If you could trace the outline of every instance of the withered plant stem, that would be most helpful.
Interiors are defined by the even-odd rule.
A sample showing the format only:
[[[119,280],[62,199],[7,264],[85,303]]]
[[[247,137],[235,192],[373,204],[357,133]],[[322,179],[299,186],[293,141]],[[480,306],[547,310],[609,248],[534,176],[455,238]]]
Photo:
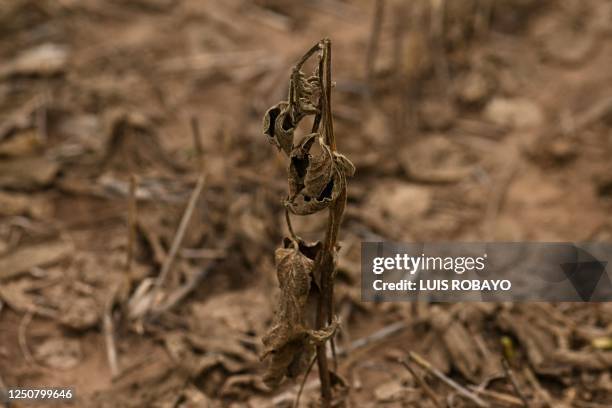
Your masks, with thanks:
[[[201,172],[196,185],[191,195],[187,206],[184,212],[170,249],[169,253],[163,263],[161,272],[156,281],[156,288],[159,289],[165,282],[168,276],[175,258],[181,245],[192,215],[200,195],[205,183],[206,178],[205,173]]]
[[[130,177],[130,181],[128,203],[128,241],[126,265],[126,272],[130,275],[134,255],[134,251],[136,236],[137,213],[136,200],[136,177],[132,174]],[[130,279],[129,275],[127,279]]]
[[[316,329],[321,329],[325,323],[331,324],[333,316],[333,301],[334,255],[339,229],[346,202],[346,187],[344,187],[336,200],[329,208],[329,216],[323,249],[318,257],[315,268],[321,280],[321,293],[318,300],[316,322]],[[332,86],[331,75],[331,42],[328,38],[322,41],[323,51],[323,59],[324,73],[320,71],[320,75],[324,78],[321,95],[322,118],[324,122],[325,140],[333,153],[336,149],[336,144],[333,127],[333,119],[331,109],[331,90]],[[317,358],[321,387],[322,404],[325,408],[331,405],[332,393],[326,350],[326,343],[317,346]],[[335,347],[332,337],[331,344],[333,357],[336,362]]]
[[[295,72],[299,71],[307,60],[318,51],[319,51],[321,47],[320,43],[317,43],[310,48],[300,59],[296,64],[294,68],[294,72]]]
[[[529,408],[529,403],[525,395],[522,391],[520,387],[512,369],[507,359],[502,357],[502,366],[504,370],[506,376],[513,388],[516,394],[520,399],[522,403],[524,408]]]
[[[193,143],[200,170],[203,170],[204,166],[203,158],[204,154],[204,150],[201,135],[200,129],[199,122],[196,116],[192,116],[190,122],[191,128],[191,132],[193,139]]]
[[[321,385],[322,406],[326,408],[330,406],[332,397],[331,385],[328,365],[326,353],[326,343],[317,346],[316,350],[319,373],[319,377]],[[325,318],[325,312],[327,300],[328,288],[328,280],[326,276],[322,274],[321,277],[321,292],[317,306],[317,314],[315,324],[315,329],[320,329],[324,326]],[[321,258],[326,259],[328,258],[328,252],[325,249]],[[321,263],[326,262],[322,260]]]
[[[399,361],[410,373],[419,385],[425,392],[426,394],[434,404],[438,408],[442,408],[442,407],[435,394],[433,391],[425,381],[412,367],[407,361],[401,360]]]
[[[286,222],[291,238],[295,240],[297,239],[297,237],[293,229],[290,217],[289,211],[286,207],[285,210],[285,216]]]
[[[414,352],[409,352],[408,359],[437,378],[445,384],[456,391],[460,395],[467,399],[471,400],[475,405],[482,408],[486,408],[491,407],[489,403],[483,400],[475,394],[459,384],[434,367],[422,357]]]
[[[385,0],[375,0],[375,9],[372,26],[370,37],[366,54],[366,80],[368,81],[368,85],[371,86],[371,82],[373,78],[374,66],[378,53],[378,49],[382,27],[385,5]]]
[[[27,328],[32,320],[33,316],[33,312],[28,311],[23,317],[19,325],[18,330],[18,341],[24,358],[26,362],[32,365],[37,365],[35,360],[31,353],[27,343]]]
[[[316,360],[318,367],[322,407],[330,407],[332,403],[332,385],[327,352],[327,342],[331,342],[331,349],[336,369],[336,351],[333,337],[338,323],[334,321],[333,298],[333,286],[338,233],[346,203],[346,179],[354,174],[354,165],[344,156],[336,152],[337,148],[333,124],[331,94],[333,85],[331,64],[332,58],[331,40],[325,38],[309,49],[299,60],[292,70],[289,87],[288,102],[281,102],[269,110],[264,117],[264,132],[270,141],[285,152],[290,160],[288,180],[290,184],[290,195],[285,202],[285,216],[288,229],[294,244],[300,241],[292,226],[289,212],[298,215],[309,215],[327,208],[329,212],[325,235],[322,245],[316,244],[317,251],[313,262],[303,253],[299,245],[294,249],[299,256],[289,258],[289,263],[277,262],[277,272],[282,294],[287,301],[279,303],[280,321],[262,340],[268,348],[266,355],[282,349],[281,358],[274,356],[264,380],[276,387],[284,377],[289,377],[287,369],[296,361],[289,361],[282,357],[294,348],[307,348],[310,355],[312,343],[316,344],[316,356],[311,362],[311,367]],[[314,327],[308,327],[308,336],[303,343],[295,344],[294,335],[303,335],[307,299],[302,296],[302,275],[318,286],[318,291],[308,283],[308,295],[317,291],[317,303]],[[293,132],[302,118],[313,114],[312,132],[298,145],[294,144]],[[316,53],[318,60],[312,76],[306,77],[300,68]],[[309,151],[314,142],[321,147],[324,153],[317,155]],[[294,281],[287,283],[287,271]],[[303,200],[297,202],[298,195]],[[278,331],[278,327],[287,329]],[[308,376],[309,368],[304,379]]]
[[[104,337],[108,361],[112,379],[116,378],[120,373],[120,368],[118,360],[118,355],[115,337],[115,327],[113,319],[113,306],[115,303],[115,299],[118,288],[112,289],[112,291],[104,307],[103,326]]]
[[[325,39],[323,42],[324,50],[325,82],[325,86],[323,87],[323,91],[325,98],[325,106],[324,110],[326,118],[325,134],[327,143],[330,147],[332,152],[336,152],[336,143],[334,134],[332,113],[331,100],[331,91],[332,87],[331,74],[331,57],[332,59],[331,43],[329,39]]]
[[[294,407],[294,408],[298,408],[299,406],[299,402],[303,391],[308,377],[316,361],[316,358],[313,358],[308,367],[305,373],[297,393],[295,398]]]

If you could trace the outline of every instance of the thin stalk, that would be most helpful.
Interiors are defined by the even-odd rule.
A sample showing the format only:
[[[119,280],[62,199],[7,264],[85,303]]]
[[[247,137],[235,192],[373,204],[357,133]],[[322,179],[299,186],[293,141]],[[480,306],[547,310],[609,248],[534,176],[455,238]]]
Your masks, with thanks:
[[[375,9],[370,37],[366,54],[366,79],[371,87],[371,82],[373,78],[374,69],[374,65],[377,57],[384,14],[385,0],[376,0],[375,5]]]
[[[293,229],[290,217],[289,211],[285,206],[285,216],[286,222],[290,235],[293,240],[297,240],[297,237]]]
[[[128,280],[132,280],[130,274],[134,255],[134,251],[136,238],[137,218],[136,188],[137,181],[133,173],[130,177],[130,182],[128,204],[128,243],[125,268],[128,275]]]
[[[323,249],[316,265],[321,279],[321,292],[318,300],[316,322],[316,328],[321,329],[325,323],[331,324],[333,317],[333,301],[334,255],[340,224],[346,203],[346,187],[344,187],[335,202],[330,206],[328,222]],[[323,62],[324,72],[319,71],[319,75],[323,77],[321,90],[321,99],[320,103],[323,108],[322,117],[324,124],[325,140],[333,153],[336,149],[336,145],[333,127],[333,119],[331,109],[331,90],[332,86],[331,75],[331,43],[328,38],[323,41]],[[332,394],[326,351],[326,343],[317,347],[317,358],[321,387],[322,403],[324,407],[330,406]],[[332,337],[331,343],[334,362],[336,362],[335,345]]]
[[[331,75],[331,57],[332,59],[331,43],[329,39],[325,39],[323,42],[324,49],[325,83],[324,89],[325,105],[324,109],[325,111],[326,122],[325,131],[326,141],[332,152],[336,152],[336,144],[333,127],[333,123],[331,103],[331,90],[332,86]]]
[[[156,289],[157,291],[164,284],[168,276],[181,244],[200,195],[206,180],[206,175],[202,172],[199,177],[196,185],[189,199],[189,201],[181,219],[179,226],[171,245],[169,253],[163,263],[161,271],[155,283]]]

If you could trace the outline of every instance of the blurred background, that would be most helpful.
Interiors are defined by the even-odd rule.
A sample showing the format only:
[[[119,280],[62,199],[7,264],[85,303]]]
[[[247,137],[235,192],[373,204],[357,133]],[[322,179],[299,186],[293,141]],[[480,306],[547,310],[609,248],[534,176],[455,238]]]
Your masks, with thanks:
[[[349,185],[348,205],[341,233],[335,309],[344,323],[338,337],[339,371],[350,391],[343,401],[348,406],[433,407],[409,372],[396,361],[417,350],[440,371],[467,387],[480,386],[478,394],[496,406],[523,406],[503,372],[501,356],[510,361],[522,391],[535,406],[600,407],[612,406],[612,304],[377,304],[360,302],[360,241],[609,241],[612,237],[612,3],[606,0],[412,0],[340,1],[229,0],[222,2],[186,0],[0,0],[0,388],[23,386],[70,386],[76,393],[75,407],[252,407],[291,406],[298,387],[289,381],[273,392],[262,385],[261,338],[271,323],[277,286],[273,254],[285,233],[282,200],[286,193],[286,160],[262,135],[263,112],[286,96],[290,68],[307,49],[326,36],[333,42],[333,108],[338,147],[358,168]],[[321,238],[326,217],[293,218],[294,229],[307,239]],[[474,406],[435,379],[429,382],[453,407]],[[314,373],[306,383],[302,405],[317,402],[318,385]]]

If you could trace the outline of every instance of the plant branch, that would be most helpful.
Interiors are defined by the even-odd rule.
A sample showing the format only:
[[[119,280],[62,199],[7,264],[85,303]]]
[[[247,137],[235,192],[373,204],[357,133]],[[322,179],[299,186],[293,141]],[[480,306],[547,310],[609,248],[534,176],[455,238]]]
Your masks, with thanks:
[[[522,403],[525,408],[529,408],[529,404],[527,399],[524,394],[521,390],[515,375],[510,366],[506,358],[502,358],[502,365],[506,376],[509,381],[518,397],[521,399]]]
[[[420,375],[419,376],[416,372],[408,362],[403,360],[398,361],[407,369],[419,385],[425,392],[437,408],[442,408],[438,400],[433,391]]]
[[[196,185],[192,193],[187,206],[184,212],[175,236],[171,245],[170,251],[163,264],[162,269],[155,283],[156,289],[158,289],[164,284],[171,269],[171,267],[181,245],[192,215],[197,203],[199,197],[204,186],[206,179],[205,173],[202,172],[199,177]]]
[[[408,356],[409,360],[413,362],[436,377],[445,384],[453,389],[462,396],[470,400],[479,407],[484,408],[490,407],[489,403],[483,400],[475,394],[464,387],[460,385],[440,371],[419,355],[411,351]]]

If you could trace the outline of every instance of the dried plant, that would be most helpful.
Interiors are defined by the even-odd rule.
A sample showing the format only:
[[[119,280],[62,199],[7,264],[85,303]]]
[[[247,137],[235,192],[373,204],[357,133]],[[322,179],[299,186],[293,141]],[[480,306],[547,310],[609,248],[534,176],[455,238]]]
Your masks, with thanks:
[[[332,390],[326,352],[326,343],[330,340],[334,352],[333,337],[338,325],[333,309],[333,293],[338,233],[347,198],[347,179],[355,173],[354,165],[344,156],[336,151],[331,108],[331,42],[326,38],[314,46],[295,64],[290,77],[288,100],[279,102],[268,110],[264,117],[263,130],[269,141],[289,157],[288,177],[289,193],[285,201],[285,214],[290,237],[285,238],[282,247],[276,250],[275,258],[280,294],[273,326],[263,338],[265,349],[264,358],[269,357],[270,362],[263,381],[274,389],[285,377],[294,378],[307,370],[315,352],[318,365],[323,406],[330,406],[332,397]],[[313,214],[328,208],[329,215],[324,242],[307,243],[296,235],[291,225],[290,214],[302,216]],[[299,123],[308,116],[313,117],[311,133],[296,143],[295,131]],[[319,59],[311,76],[307,76],[302,70],[304,63],[316,55]],[[308,312],[308,305],[316,300],[316,312],[313,320]]]

